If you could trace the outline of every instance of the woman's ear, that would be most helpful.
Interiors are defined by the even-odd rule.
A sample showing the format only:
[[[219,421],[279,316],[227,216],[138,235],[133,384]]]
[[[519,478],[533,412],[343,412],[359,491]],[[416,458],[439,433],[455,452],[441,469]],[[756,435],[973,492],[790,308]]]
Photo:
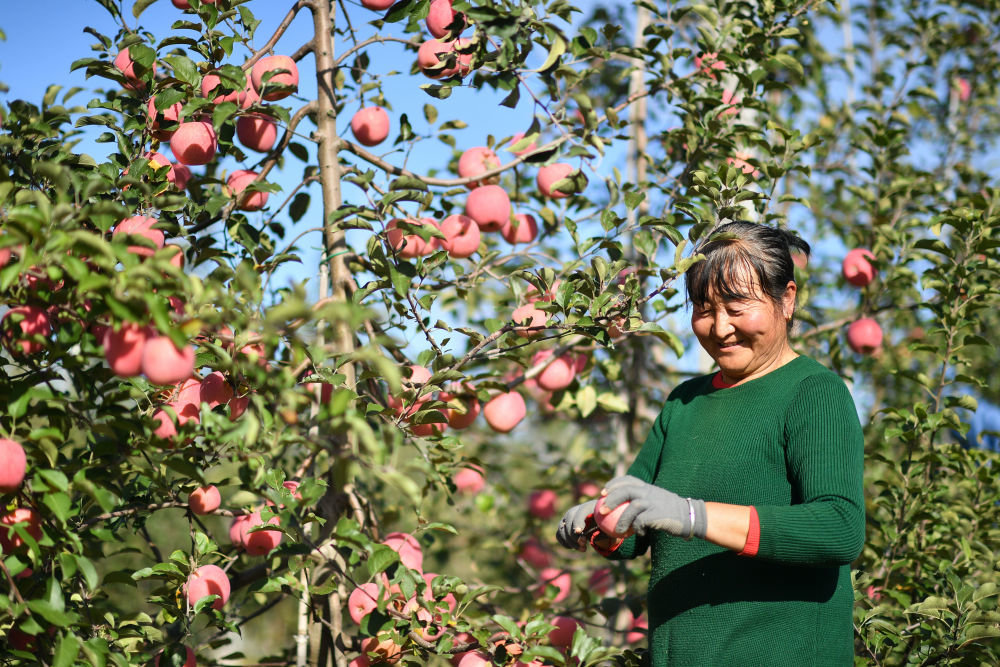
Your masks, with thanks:
[[[796,302],[797,286],[794,281],[789,281],[782,297],[782,311],[786,321],[790,321],[793,316]]]

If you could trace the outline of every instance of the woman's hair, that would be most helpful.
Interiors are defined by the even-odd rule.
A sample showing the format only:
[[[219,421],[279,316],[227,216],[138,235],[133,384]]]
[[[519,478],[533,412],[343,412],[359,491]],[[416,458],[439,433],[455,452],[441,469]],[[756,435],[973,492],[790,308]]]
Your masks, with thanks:
[[[794,281],[794,264],[791,257],[792,248],[808,256],[810,249],[809,244],[790,231],[750,222],[738,221],[719,226],[695,247],[694,253],[704,255],[704,259],[693,264],[686,272],[687,299],[695,305],[707,302],[709,292],[724,300],[754,299],[763,296],[753,291],[755,286],[747,281],[748,277],[756,277],[756,283],[775,304],[779,304],[789,281]]]

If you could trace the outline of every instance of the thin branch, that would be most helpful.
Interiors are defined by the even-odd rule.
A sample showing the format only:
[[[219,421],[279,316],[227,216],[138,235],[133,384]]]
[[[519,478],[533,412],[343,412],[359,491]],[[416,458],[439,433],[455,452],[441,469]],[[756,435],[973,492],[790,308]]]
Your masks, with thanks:
[[[312,2],[309,0],[298,0],[292,7],[278,26],[275,31],[265,44],[258,50],[241,66],[244,71],[248,70],[268,52],[274,47],[280,38],[286,31],[299,11],[306,7],[312,7]]]
[[[333,61],[333,67],[339,67],[344,60],[362,48],[373,43],[379,43],[394,42],[412,46],[415,48],[419,46],[417,42],[394,37],[375,35],[357,44],[346,51]]]

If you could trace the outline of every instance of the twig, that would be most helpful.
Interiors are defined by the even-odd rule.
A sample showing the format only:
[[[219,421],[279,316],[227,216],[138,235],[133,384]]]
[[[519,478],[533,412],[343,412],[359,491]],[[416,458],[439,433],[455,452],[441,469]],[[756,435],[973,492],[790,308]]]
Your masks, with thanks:
[[[267,42],[248,59],[241,67],[245,71],[253,67],[256,62],[260,60],[263,55],[271,50],[289,27],[295,17],[300,10],[306,7],[311,7],[313,3],[309,0],[298,0],[292,7],[283,19]]]

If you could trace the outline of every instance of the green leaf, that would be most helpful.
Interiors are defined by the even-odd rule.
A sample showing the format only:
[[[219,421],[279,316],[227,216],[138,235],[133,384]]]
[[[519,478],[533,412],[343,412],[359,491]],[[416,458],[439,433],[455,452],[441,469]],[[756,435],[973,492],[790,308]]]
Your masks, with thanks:
[[[173,56],[167,56],[161,59],[170,64],[175,77],[184,82],[192,86],[196,86],[200,85],[201,79],[197,66],[191,59],[181,55],[175,55]]]
[[[139,18],[142,13],[151,5],[158,0],[137,0],[133,6],[132,13],[135,18]]]
[[[385,545],[377,544],[372,547],[372,552],[367,561],[368,570],[370,575],[374,575],[385,571],[388,567],[394,563],[399,562],[399,555],[395,550]]]
[[[557,63],[559,59],[566,51],[567,45],[565,39],[557,33],[548,53],[546,59],[538,71],[543,72],[550,69]]]
[[[597,405],[597,396],[594,387],[589,385],[583,388],[577,393],[575,398],[577,406],[583,418],[587,417],[593,412]]]
[[[53,660],[53,667],[70,667],[75,662],[80,650],[80,643],[78,638],[73,635],[62,635],[59,640]]]

